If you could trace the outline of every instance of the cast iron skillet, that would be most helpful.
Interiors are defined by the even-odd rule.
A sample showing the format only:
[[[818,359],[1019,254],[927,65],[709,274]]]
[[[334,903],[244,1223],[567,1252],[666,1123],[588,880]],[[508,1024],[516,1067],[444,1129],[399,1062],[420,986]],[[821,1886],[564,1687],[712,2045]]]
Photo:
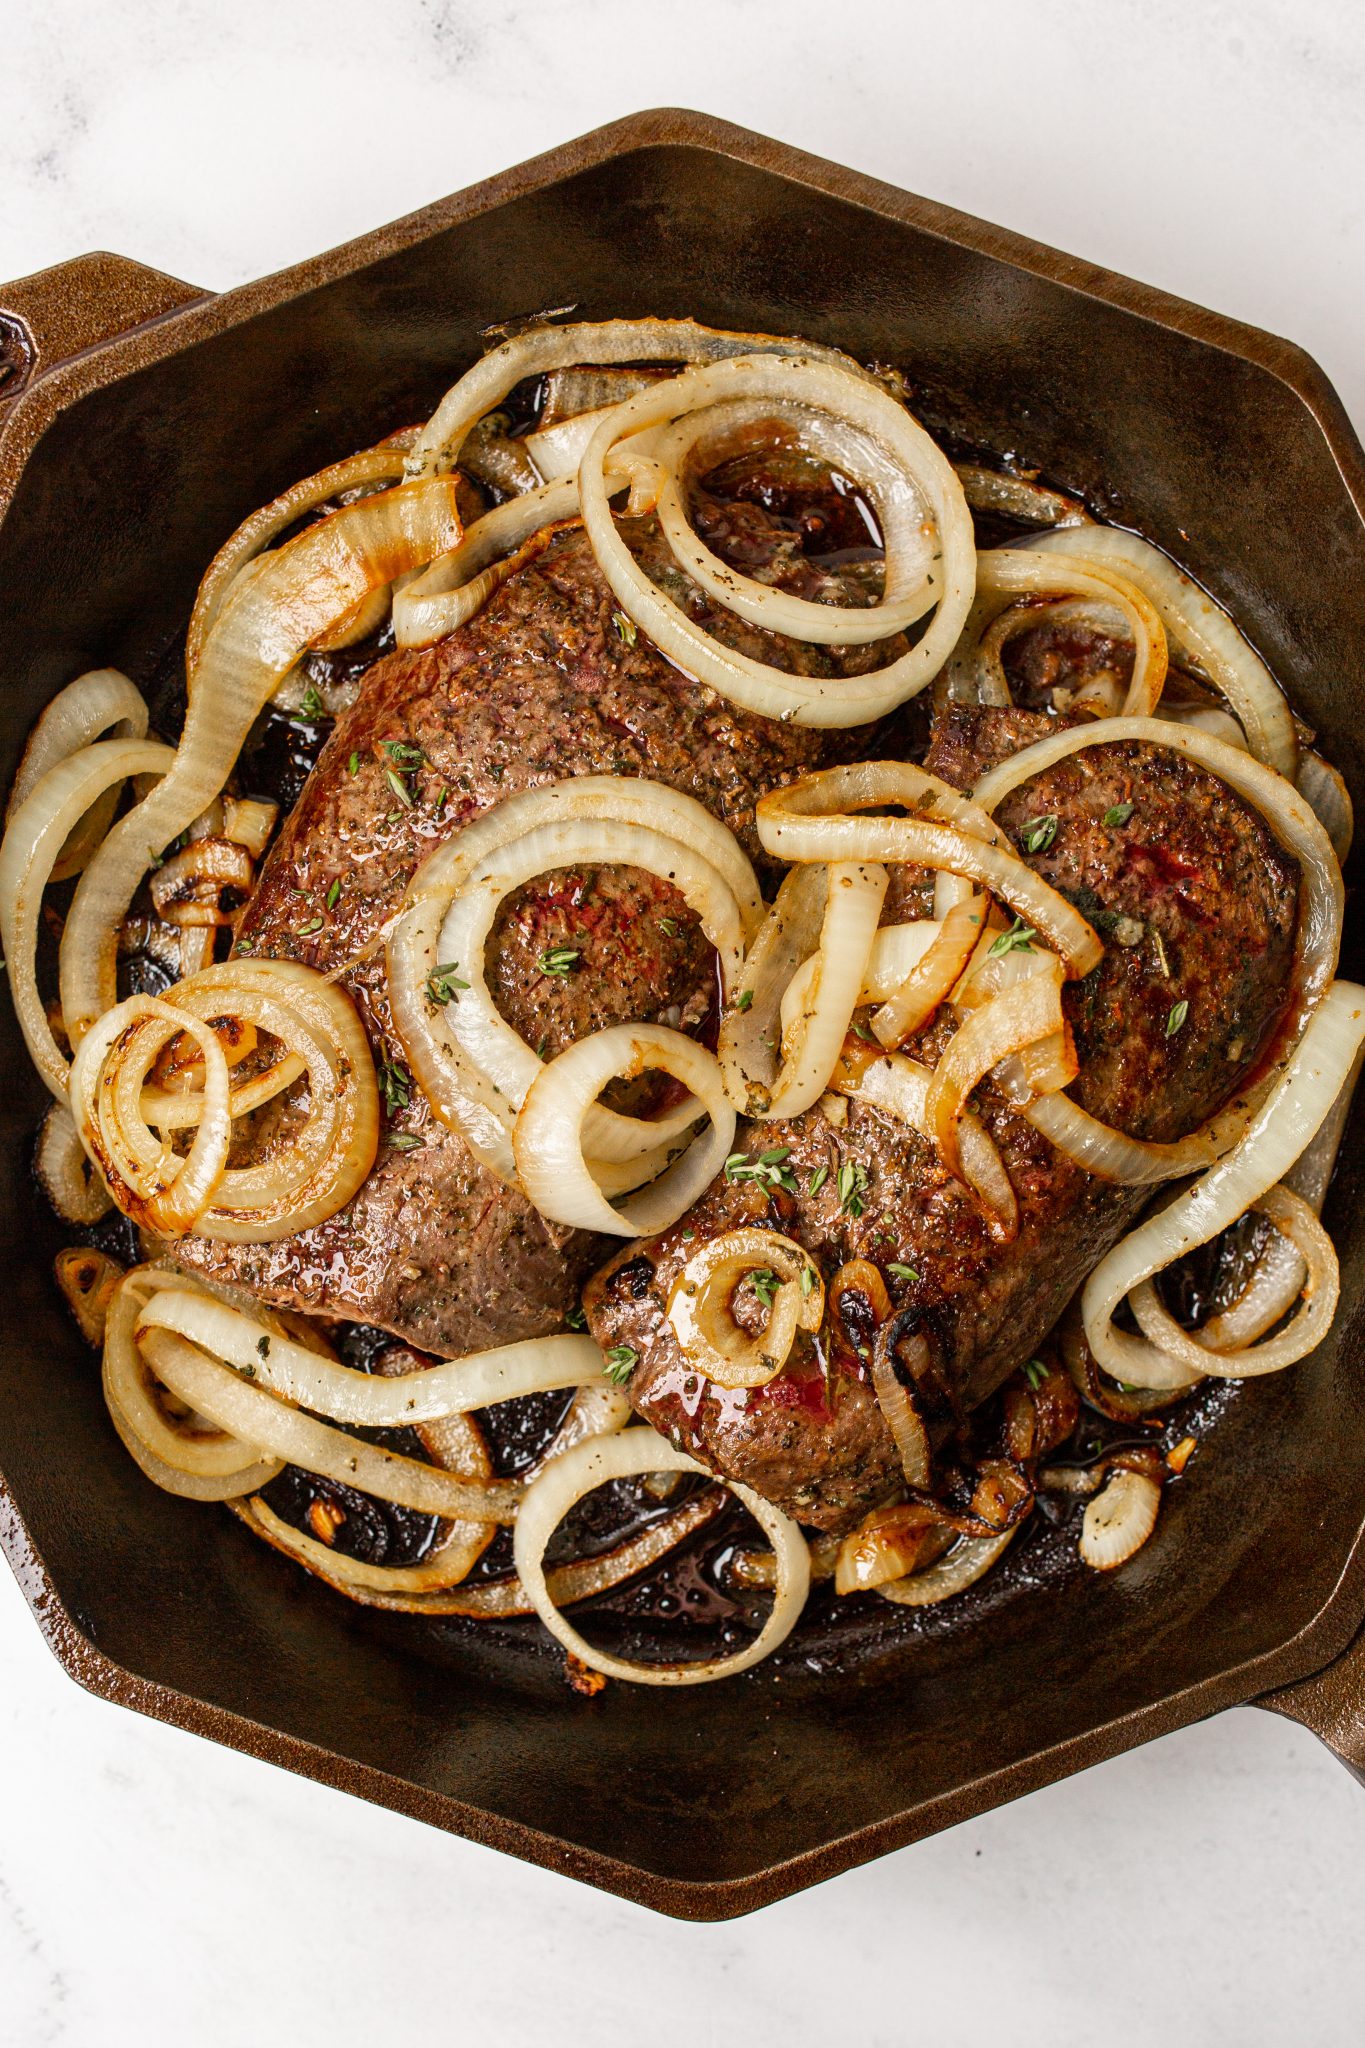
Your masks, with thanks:
[[[1365,457],[1320,369],[1292,345],[752,134],[694,114],[666,110],[620,122],[294,270],[215,299],[118,256],[89,255],[0,292],[0,777],[7,785],[30,722],[58,687],[85,667],[109,661],[145,678],[183,622],[204,564],[240,517],[298,476],[425,413],[495,319],[572,301],[589,317],[657,313],[811,336],[913,368],[921,404],[973,442],[1021,454],[1170,548],[1246,626],[1362,802],[1365,706],[1356,663],[1365,640]],[[571,1695],[551,1655],[505,1639],[353,1608],[250,1539],[228,1516],[157,1492],[115,1441],[92,1367],[56,1297],[28,1157],[42,1095],[5,1005],[0,1113],[0,1225],[13,1250],[0,1355],[0,1539],[56,1655],[92,1691],[680,1917],[717,1918],[748,1910],[1219,1708],[1253,1699],[1304,1722],[1365,1780],[1365,1369],[1360,1118],[1351,1129],[1326,1216],[1343,1258],[1343,1302],[1333,1337],[1310,1362],[1236,1398],[1146,1550],[1119,1575],[1044,1582],[963,1629],[912,1636],[842,1680],[787,1662],[702,1691]]]

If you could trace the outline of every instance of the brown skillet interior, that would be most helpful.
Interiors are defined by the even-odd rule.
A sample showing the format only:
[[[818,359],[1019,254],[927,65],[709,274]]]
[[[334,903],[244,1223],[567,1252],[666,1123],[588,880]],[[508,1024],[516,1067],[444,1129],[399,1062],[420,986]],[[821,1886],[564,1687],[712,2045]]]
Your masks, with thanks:
[[[805,1669],[799,1659],[716,1689],[575,1699],[529,1632],[511,1640],[353,1610],[254,1544],[226,1515],[177,1502],[147,1486],[121,1451],[103,1413],[94,1366],[68,1326],[47,1276],[56,1234],[37,1218],[27,1159],[40,1096],[5,1005],[0,1200],[10,1248],[0,1468],[66,1611],[99,1652],[132,1674],[257,1724],[257,1733],[166,1701],[151,1707],[269,1753],[271,1730],[330,1754],[284,1756],[303,1769],[684,1913],[731,1911],[1324,1661],[1352,1633],[1360,1602],[1324,1612],[1365,1516],[1365,1422],[1358,1144],[1350,1141],[1327,1214],[1342,1254],[1345,1298],[1334,1338],[1307,1367],[1239,1396],[1142,1557],[1117,1578],[1044,1585],[964,1630],[923,1636],[841,1678]],[[0,535],[0,772],[8,779],[31,718],[82,667],[111,660],[145,676],[185,615],[204,564],[239,517],[298,475],[424,413],[492,319],[574,300],[588,317],[658,312],[815,336],[908,368],[929,410],[973,440],[1020,453],[1060,481],[1106,494],[1113,515],[1164,542],[1238,614],[1361,796],[1362,715],[1354,664],[1365,641],[1365,532],[1305,401],[1267,369],[1043,276],[708,149],[675,145],[616,155],[268,310],[87,396],[58,418],[32,456]]]

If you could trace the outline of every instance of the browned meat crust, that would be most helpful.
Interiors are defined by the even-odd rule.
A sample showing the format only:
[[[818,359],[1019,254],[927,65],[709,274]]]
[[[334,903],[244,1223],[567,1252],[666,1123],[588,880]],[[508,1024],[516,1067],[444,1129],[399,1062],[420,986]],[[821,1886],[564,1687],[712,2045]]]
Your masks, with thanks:
[[[841,1528],[898,1482],[898,1458],[867,1385],[854,1333],[828,1329],[772,1386],[745,1397],[713,1388],[686,1371],[665,1316],[668,1289],[698,1241],[742,1223],[769,1222],[809,1247],[828,1278],[848,1258],[869,1258],[882,1267],[894,1306],[919,1311],[949,1395],[964,1410],[981,1400],[1038,1347],[1076,1287],[1145,1200],[1080,1173],[1014,1113],[988,1082],[977,1093],[1020,1200],[1020,1234],[1008,1248],[994,1242],[968,1190],[943,1172],[930,1145],[889,1117],[856,1104],[840,1129],[815,1109],[797,1122],[749,1126],[737,1142],[753,1153],[784,1145],[793,1193],[722,1181],[668,1234],[623,1254],[587,1288],[590,1328],[603,1346],[627,1344],[639,1354],[631,1389],[640,1415],[715,1469],[743,1481],[816,1527]],[[1091,1112],[1141,1138],[1168,1140],[1188,1132],[1220,1105],[1252,1067],[1284,1005],[1298,900],[1296,868],[1263,824],[1226,786],[1172,754],[1126,744],[1095,748],[1060,764],[1003,804],[999,816],[1020,846],[1026,820],[1056,813],[1057,838],[1033,863],[1093,918],[1108,940],[1103,964],[1065,995],[1082,1069],[1073,1094]],[[951,709],[938,726],[928,765],[965,788],[990,765],[1053,727],[1042,714]],[[952,1030],[943,1018],[910,1050],[931,1066]],[[866,1184],[841,1201],[839,1167],[860,1168]],[[1104,824],[1106,812],[1132,803],[1126,823]],[[1177,1004],[1189,1003],[1180,1028],[1167,1030]]]
[[[338,724],[265,866],[239,936],[256,955],[293,958],[327,972],[356,957],[396,907],[419,860],[460,825],[515,792],[587,772],[644,775],[691,793],[727,822],[755,854],[754,798],[855,742],[749,716],[676,670],[620,617],[580,530],[562,533],[460,632],[426,651],[393,653],[376,664]],[[596,1237],[556,1229],[484,1169],[430,1113],[414,1085],[406,1106],[394,1096],[377,1166],[345,1212],[277,1244],[229,1247],[191,1238],[176,1250],[183,1265],[248,1287],[272,1303],[346,1316],[390,1329],[428,1351],[453,1355],[560,1328],[586,1270],[608,1247]],[[631,869],[545,876],[506,904],[488,950],[489,978],[504,1012],[530,1043],[551,1052],[606,1022],[659,1018],[699,1025],[714,998],[710,949],[670,885]],[[867,586],[867,575],[830,577],[803,555],[788,520],[746,503],[734,508],[747,559],[806,596]],[[346,971],[380,1062],[402,1061],[389,1021],[382,958]],[[702,618],[711,618],[701,594],[682,582],[652,521],[626,526],[633,548]],[[829,671],[830,652],[753,635],[723,614],[713,628],[788,666]],[[729,545],[731,512],[721,499],[703,505],[713,546]],[[546,975],[539,958],[552,945],[576,951],[571,974]],[[264,1119],[247,1151],[268,1145],[271,1127]]]

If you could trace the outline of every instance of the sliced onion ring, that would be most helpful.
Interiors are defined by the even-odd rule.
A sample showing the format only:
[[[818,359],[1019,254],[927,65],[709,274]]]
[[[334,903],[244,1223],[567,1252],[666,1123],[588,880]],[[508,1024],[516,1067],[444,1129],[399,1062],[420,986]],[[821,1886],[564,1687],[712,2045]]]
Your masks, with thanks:
[[[549,1220],[626,1237],[651,1235],[676,1221],[714,1178],[730,1152],[736,1121],[716,1058],[691,1038],[659,1025],[622,1025],[608,1027],[576,1042],[543,1067],[526,1096],[516,1122],[513,1144],[517,1176],[529,1200]],[[613,1208],[595,1179],[583,1150],[586,1120],[603,1088],[614,1078],[628,1079],[653,1069],[669,1073],[696,1096],[711,1118],[710,1132],[698,1138],[647,1188]]]
[[[991,1537],[963,1536],[947,1554],[924,1570],[880,1585],[876,1589],[884,1599],[901,1606],[920,1607],[938,1604],[977,1582],[995,1563],[1018,1531],[1016,1526]]]
[[[838,862],[796,868],[787,876],[745,962],[742,980],[722,1018],[718,1052],[729,1100],[739,1111],[763,1119],[799,1117],[827,1089],[866,979],[888,881],[887,868],[876,863]],[[797,1013],[782,1030],[780,1063],[774,1052],[784,1000],[799,962],[808,966]]]
[[[262,1347],[260,1320],[201,1293],[173,1285],[156,1293],[143,1311],[137,1328],[170,1330],[228,1364],[251,1373],[255,1384],[296,1406],[358,1428],[414,1426],[526,1396],[589,1384],[601,1376],[601,1354],[591,1338],[568,1334],[524,1341],[400,1375],[359,1372],[313,1351],[286,1336],[271,1336]]]
[[[1365,1040],[1365,992],[1352,983],[1334,982],[1234,1151],[1205,1173],[1191,1188],[1124,1238],[1092,1272],[1081,1295],[1085,1338],[1098,1365],[1117,1381],[1144,1388],[1180,1387],[1198,1376],[1184,1358],[1171,1356],[1150,1341],[1116,1328],[1112,1319],[1120,1303],[1136,1287],[1191,1250],[1211,1240],[1278,1184],[1329,1114]],[[1336,1300],[1335,1256],[1298,1315],[1273,1354],[1276,1369],[1306,1355],[1327,1331]],[[1200,1369],[1235,1376],[1255,1367],[1255,1347],[1236,1358],[1200,1350]]]
[[[861,1100],[903,1121],[932,1142],[929,1120],[929,1094],[933,1072],[903,1055],[889,1053],[862,1063],[844,1062],[831,1083],[836,1092]],[[995,1233],[1004,1243],[1012,1240],[1018,1230],[1018,1200],[999,1151],[985,1125],[971,1112],[963,1109],[956,1124],[962,1178],[980,1199]]]
[[[437,482],[382,492],[332,513],[271,553],[225,597],[190,678],[187,716],[174,760],[158,785],[116,824],[81,877],[59,949],[62,1014],[73,1046],[115,1002],[117,935],[140,880],[159,855],[219,794],[261,709],[296,658],[349,614],[371,590],[453,546],[461,531],[452,483]]]
[[[686,1362],[713,1383],[729,1389],[766,1385],[784,1368],[798,1330],[818,1331],[824,1316],[825,1290],[817,1266],[799,1244],[775,1231],[739,1227],[711,1239],[694,1252],[673,1283],[666,1313]],[[766,1270],[776,1279],[765,1327],[754,1336],[740,1327],[731,1310],[732,1294],[745,1275]]]
[[[970,879],[1000,897],[1062,956],[1070,976],[1084,976],[1098,963],[1104,951],[1097,934],[1074,907],[1021,859],[982,807],[937,777],[907,762],[863,762],[818,772],[762,797],[755,808],[759,841],[772,856],[793,862],[854,860],[919,864]],[[862,816],[858,812],[897,803],[916,813],[910,817]]]
[[[761,1661],[789,1635],[802,1611],[810,1583],[810,1554],[799,1527],[785,1515],[737,1481],[728,1487],[764,1530],[775,1553],[777,1582],[772,1609],[760,1633],[742,1651],[715,1659],[686,1663],[646,1665],[617,1658],[591,1646],[557,1609],[546,1582],[543,1560],[550,1538],[571,1508],[589,1493],[609,1481],[663,1471],[678,1471],[713,1477],[707,1469],[649,1429],[637,1427],[615,1437],[578,1446],[554,1461],[527,1491],[514,1530],[514,1555],[518,1579],[544,1623],[568,1652],[607,1676],[650,1685],[693,1685],[736,1675]]]
[[[976,559],[969,512],[951,465],[917,423],[883,390],[847,369],[827,362],[756,354],[685,372],[622,403],[601,423],[582,460],[579,472],[580,509],[599,566],[622,607],[668,658],[740,706],[762,715],[824,727],[865,724],[903,703],[932,679],[958,637],[972,599]],[[925,633],[910,649],[873,674],[831,680],[797,677],[724,647],[698,626],[640,567],[616,528],[610,506],[610,461],[620,441],[700,409],[738,398],[803,404],[830,414],[875,441],[902,470],[936,524],[942,558],[933,571],[939,605]]]
[[[764,351],[837,364],[856,376],[867,376],[842,353],[802,341],[709,328],[694,322],[648,319],[538,326],[493,348],[447,392],[413,444],[408,466],[409,475],[425,475],[454,467],[470,428],[502,402],[521,379],[583,364],[603,365],[648,362],[691,363]]]
[[[1065,553],[1107,571],[1116,568],[1149,597],[1160,616],[1173,651],[1184,666],[1193,666],[1213,683],[1243,726],[1253,756],[1288,778],[1295,776],[1298,749],[1290,707],[1272,676],[1226,612],[1164,554],[1134,534],[1112,527],[1093,524],[1064,534],[1032,536],[1020,544],[1020,549]]]
[[[1075,552],[1063,551],[1060,537],[1044,558],[1021,547],[989,550],[978,557],[977,594],[961,640],[945,675],[951,695],[986,703],[1009,704],[1012,700],[999,657],[1000,634],[994,628],[1011,620],[1022,630],[1043,616],[1032,609],[1008,610],[1019,599],[1049,598],[1062,592],[1120,614],[1134,646],[1134,666],[1122,714],[1152,716],[1162,693],[1167,668],[1167,642],[1160,615],[1142,587],[1106,563],[1087,559],[1081,549],[1089,542],[1089,529]]]
[[[148,1329],[139,1343],[158,1379],[191,1407],[241,1442],[257,1445],[261,1452],[415,1511],[455,1520],[506,1522],[515,1518],[520,1490],[511,1483],[471,1484],[441,1470],[339,1431],[289,1406],[169,1331]]]

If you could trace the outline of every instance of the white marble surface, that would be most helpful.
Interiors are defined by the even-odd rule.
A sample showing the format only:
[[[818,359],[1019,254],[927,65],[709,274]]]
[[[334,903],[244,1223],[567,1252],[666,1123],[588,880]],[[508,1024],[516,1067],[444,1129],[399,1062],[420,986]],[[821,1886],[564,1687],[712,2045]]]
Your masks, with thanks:
[[[621,2043],[975,2043],[1003,2020],[1021,2042],[1254,2048],[1301,2037],[1327,2048],[1365,2038],[1365,1797],[1307,1734],[1253,1711],[1224,1716],[734,1926],[680,1928],[84,1697],[49,1658],[12,1582],[0,1574],[0,2041],[4,2048],[430,2039]],[[554,6],[449,0],[107,4],[0,2],[0,277],[103,245],[220,289],[303,256],[620,113],[651,104],[689,104],[727,115],[1291,335],[1316,354],[1365,423],[1365,17],[1356,0],[974,0],[839,10],[826,0],[560,1]]]

